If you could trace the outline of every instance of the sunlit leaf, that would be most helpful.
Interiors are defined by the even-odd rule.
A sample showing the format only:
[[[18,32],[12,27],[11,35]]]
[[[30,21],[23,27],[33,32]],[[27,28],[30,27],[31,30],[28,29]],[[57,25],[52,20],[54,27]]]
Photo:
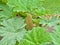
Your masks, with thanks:
[[[37,27],[36,29],[36,27],[31,30],[32,31],[27,32],[27,33],[24,38],[20,43],[20,45],[39,45],[43,44],[47,42],[50,42],[51,41],[50,36],[48,32],[46,32],[44,28]]]

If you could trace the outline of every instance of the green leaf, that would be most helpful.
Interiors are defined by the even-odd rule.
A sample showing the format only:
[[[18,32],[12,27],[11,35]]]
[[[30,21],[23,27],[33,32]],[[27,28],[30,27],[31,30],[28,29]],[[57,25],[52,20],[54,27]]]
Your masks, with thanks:
[[[5,27],[0,27],[0,35],[3,36],[2,40],[0,41],[0,45],[15,45],[16,41],[20,42],[21,38],[22,40],[26,31],[24,28],[25,24],[24,23],[24,19],[16,17],[14,18],[3,21],[2,25]]]
[[[39,1],[35,0],[28,0],[30,1],[26,0],[22,1],[24,0],[8,0],[7,4],[11,7],[13,7],[13,11],[22,12],[29,12],[35,15],[40,15],[45,14],[46,11],[45,10],[42,6],[42,5],[44,1],[45,0],[37,0]]]
[[[44,5],[43,6],[48,10],[50,11],[48,13],[50,14],[59,13],[60,15],[59,11],[60,13],[60,0],[55,1],[57,0],[45,0],[44,3]],[[52,3],[52,4],[51,5],[51,3]]]
[[[51,20],[43,18],[40,19],[40,23],[43,25],[47,25],[46,24],[49,26],[54,26],[58,24],[59,22],[60,24],[60,19],[56,18],[58,17],[53,16]],[[47,16],[48,16],[48,15],[47,14]]]
[[[0,3],[0,20],[4,20],[10,18],[12,15],[12,8],[11,8],[7,5],[1,2]]]
[[[33,28],[30,32],[29,30],[26,35],[25,35],[23,40],[19,42],[21,43],[18,45],[39,45],[43,44],[47,42],[50,42],[51,41],[49,33],[46,32],[44,28],[37,27]]]
[[[52,34],[51,32],[51,37],[52,41],[54,44],[55,45],[60,45],[60,24],[58,27],[57,24],[54,28],[54,30]]]

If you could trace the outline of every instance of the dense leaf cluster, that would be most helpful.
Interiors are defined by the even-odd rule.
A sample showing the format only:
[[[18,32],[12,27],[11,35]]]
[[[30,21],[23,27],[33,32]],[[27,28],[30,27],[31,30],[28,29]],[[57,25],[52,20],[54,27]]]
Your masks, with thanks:
[[[59,2],[58,4],[59,1],[54,0],[56,1],[50,0],[23,0],[25,1],[21,0],[0,0],[0,45],[60,45],[60,19],[59,10],[60,12],[58,5],[59,7]],[[26,26],[27,24],[25,22],[27,16],[26,12],[27,13],[32,15],[32,19],[31,20],[33,21],[33,25],[34,25],[32,29],[27,31]],[[50,4],[53,3],[52,5]],[[56,2],[56,6],[55,4]],[[55,13],[57,14],[54,14]],[[29,25],[29,22],[28,23]]]

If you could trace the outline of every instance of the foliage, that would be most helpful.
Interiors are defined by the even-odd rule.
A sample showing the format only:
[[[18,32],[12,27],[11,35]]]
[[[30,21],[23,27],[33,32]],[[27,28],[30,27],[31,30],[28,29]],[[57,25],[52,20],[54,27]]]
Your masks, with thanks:
[[[4,20],[9,18],[12,17],[12,9],[7,5],[1,2],[0,3],[0,23]]]
[[[27,1],[29,0],[23,0],[25,1],[21,0],[16,1],[18,0],[7,0],[7,4],[11,7],[13,7],[13,11],[16,12],[14,11],[21,12],[29,12],[33,14],[34,15],[39,15],[47,13],[46,12],[46,11],[43,7],[42,5],[44,0],[37,0],[39,1],[35,0],[31,0]]]
[[[22,39],[24,34],[25,34],[26,30],[24,28],[25,24],[24,26],[24,20],[21,18],[16,18],[18,17],[14,18],[3,21],[2,25],[5,27],[0,27],[0,36],[3,36],[2,40],[0,41],[0,45],[15,45],[16,41],[18,41],[18,42]],[[22,21],[19,21],[20,20]],[[19,25],[19,26],[18,27],[18,25]]]
[[[45,0],[44,5],[44,7],[50,12],[47,12],[52,14],[53,13],[59,13],[60,15],[59,11],[60,13],[60,5],[59,7],[60,3],[59,4],[60,0],[56,1],[57,0]],[[52,4],[51,5],[51,3],[52,3]]]
[[[60,0],[55,1],[57,0],[23,0],[25,1],[21,0],[0,0],[0,45],[60,45],[60,39],[58,38],[60,38],[59,34],[60,35],[59,31],[60,33],[59,29],[60,30],[60,28],[59,28],[60,26],[60,13],[59,15],[60,10],[59,6],[60,2]],[[32,29],[27,31],[26,26],[27,25],[25,21],[26,21],[26,16],[27,18],[26,14],[27,16],[26,12],[27,13],[32,15],[32,19],[28,18],[32,21],[33,21],[33,25],[34,25]],[[29,22],[28,23],[29,25]],[[49,32],[50,31],[52,32]]]
[[[52,32],[51,34],[51,38],[54,43],[54,45],[59,45],[60,43],[60,38],[59,40],[60,36],[60,32],[59,34],[60,30],[60,25],[56,25],[54,28],[53,34]]]
[[[54,26],[57,25],[58,23],[60,23],[60,18],[56,17],[60,15],[54,16],[54,15],[52,16],[51,14],[50,16],[47,15],[47,16],[42,17],[42,19],[40,19],[40,22],[41,24],[46,25],[46,24],[50,26]],[[56,15],[56,14],[55,14]]]
[[[47,42],[50,42],[51,40],[49,34],[48,36],[49,33],[45,31],[45,29],[40,27],[36,27],[34,28],[30,31],[27,32],[23,39],[20,43],[19,45],[41,45]]]

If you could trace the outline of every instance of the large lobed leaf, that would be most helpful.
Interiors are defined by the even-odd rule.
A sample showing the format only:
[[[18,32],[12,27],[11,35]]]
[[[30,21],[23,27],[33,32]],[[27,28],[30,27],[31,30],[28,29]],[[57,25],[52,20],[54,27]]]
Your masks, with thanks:
[[[12,13],[12,8],[11,8],[7,5],[1,2],[0,3],[0,26],[2,21],[12,17],[13,16]]]
[[[49,43],[51,41],[50,36],[48,32],[46,32],[44,28],[36,27],[34,28],[30,31],[26,33],[28,34],[25,35],[23,40],[19,42],[21,43],[18,45],[42,45],[46,43],[46,45],[48,41]]]
[[[51,37],[52,41],[54,44],[55,45],[60,45],[60,25],[56,25],[54,28],[54,30],[52,34],[51,32]]]
[[[26,31],[24,28],[25,24],[24,23],[24,19],[15,17],[15,18],[10,19],[3,21],[2,25],[5,27],[0,27],[0,36],[3,36],[2,40],[0,41],[0,45],[15,45],[16,41],[18,41],[19,42],[22,38],[23,40],[23,37]]]
[[[43,8],[42,4],[43,5],[44,0],[37,0],[39,1],[35,0],[7,0],[7,4],[11,7],[13,7],[13,11],[22,12],[29,12],[35,15],[39,15],[47,13],[45,12],[47,11]]]

